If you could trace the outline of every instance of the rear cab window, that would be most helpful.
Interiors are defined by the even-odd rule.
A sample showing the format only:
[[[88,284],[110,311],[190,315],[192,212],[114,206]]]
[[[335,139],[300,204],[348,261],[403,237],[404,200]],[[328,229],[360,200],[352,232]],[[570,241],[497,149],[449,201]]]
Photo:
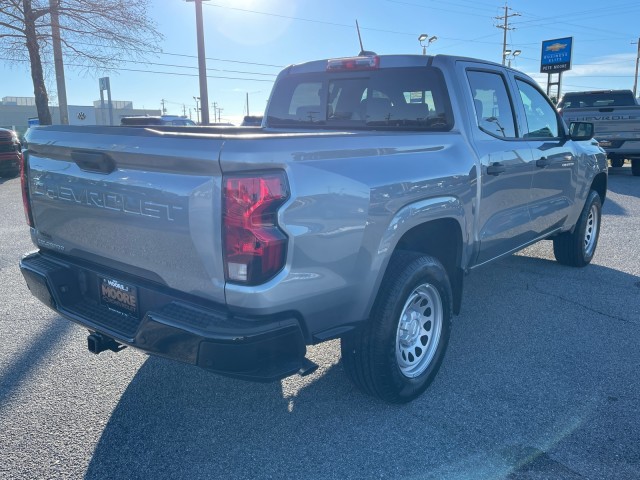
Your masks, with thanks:
[[[284,77],[276,84],[267,115],[267,126],[279,128],[340,129],[407,130],[424,131],[447,131],[453,127],[453,116],[449,98],[441,71],[434,67],[400,67],[363,71],[302,73]]]
[[[567,93],[558,105],[558,109],[589,108],[624,107],[637,105],[632,92],[579,92],[575,93]]]

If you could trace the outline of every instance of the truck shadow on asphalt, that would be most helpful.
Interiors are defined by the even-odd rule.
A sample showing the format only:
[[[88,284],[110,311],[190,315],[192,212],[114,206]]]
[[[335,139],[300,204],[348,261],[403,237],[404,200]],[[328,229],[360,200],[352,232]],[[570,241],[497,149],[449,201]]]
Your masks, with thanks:
[[[103,432],[86,473],[86,478],[285,478],[307,479],[336,478],[511,478],[581,478],[574,465],[565,465],[553,458],[554,447],[576,445],[572,458],[594,477],[629,478],[640,463],[640,441],[635,414],[640,393],[638,382],[629,382],[636,374],[640,295],[638,277],[597,265],[575,270],[544,259],[517,255],[499,261],[467,277],[462,313],[455,321],[450,346],[441,371],[427,393],[410,405],[392,406],[361,394],[350,385],[339,362],[339,342],[312,347],[309,352],[322,367],[310,380],[293,377],[277,384],[255,384],[223,378],[198,369],[157,358],[149,358],[126,389]],[[604,285],[616,285],[629,302],[604,293]],[[607,435],[615,430],[615,448]]]

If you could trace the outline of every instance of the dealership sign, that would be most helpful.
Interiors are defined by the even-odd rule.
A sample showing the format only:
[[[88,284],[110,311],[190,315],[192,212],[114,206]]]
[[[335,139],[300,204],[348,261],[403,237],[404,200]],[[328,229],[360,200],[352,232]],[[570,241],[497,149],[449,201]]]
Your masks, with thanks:
[[[571,58],[573,38],[569,37],[551,40],[542,41],[541,65],[540,72],[543,73],[555,73],[565,71],[571,69]]]

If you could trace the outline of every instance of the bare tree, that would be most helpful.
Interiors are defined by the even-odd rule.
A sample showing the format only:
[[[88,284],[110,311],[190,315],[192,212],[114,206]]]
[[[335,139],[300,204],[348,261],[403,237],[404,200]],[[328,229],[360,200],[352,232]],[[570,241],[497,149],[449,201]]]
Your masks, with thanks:
[[[150,0],[57,0],[62,44],[65,50],[65,63],[76,68],[103,71],[114,69],[125,59],[141,59],[150,53],[159,51],[158,44],[162,37],[148,14]],[[44,125],[51,124],[51,116],[48,106],[48,96],[43,65],[50,65],[52,35],[49,0],[0,0],[0,47],[10,55],[10,60],[17,62],[29,61],[39,121]]]

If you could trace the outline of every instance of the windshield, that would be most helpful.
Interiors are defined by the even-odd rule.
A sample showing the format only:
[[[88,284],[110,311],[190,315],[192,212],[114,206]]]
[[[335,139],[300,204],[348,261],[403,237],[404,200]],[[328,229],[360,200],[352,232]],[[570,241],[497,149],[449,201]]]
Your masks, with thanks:
[[[440,70],[432,67],[414,68],[393,68],[362,72],[316,73],[295,75],[281,79],[277,84],[269,108],[267,123],[269,127],[294,127],[331,129],[342,128],[421,130],[443,131],[451,129],[453,122],[450,103]]]

